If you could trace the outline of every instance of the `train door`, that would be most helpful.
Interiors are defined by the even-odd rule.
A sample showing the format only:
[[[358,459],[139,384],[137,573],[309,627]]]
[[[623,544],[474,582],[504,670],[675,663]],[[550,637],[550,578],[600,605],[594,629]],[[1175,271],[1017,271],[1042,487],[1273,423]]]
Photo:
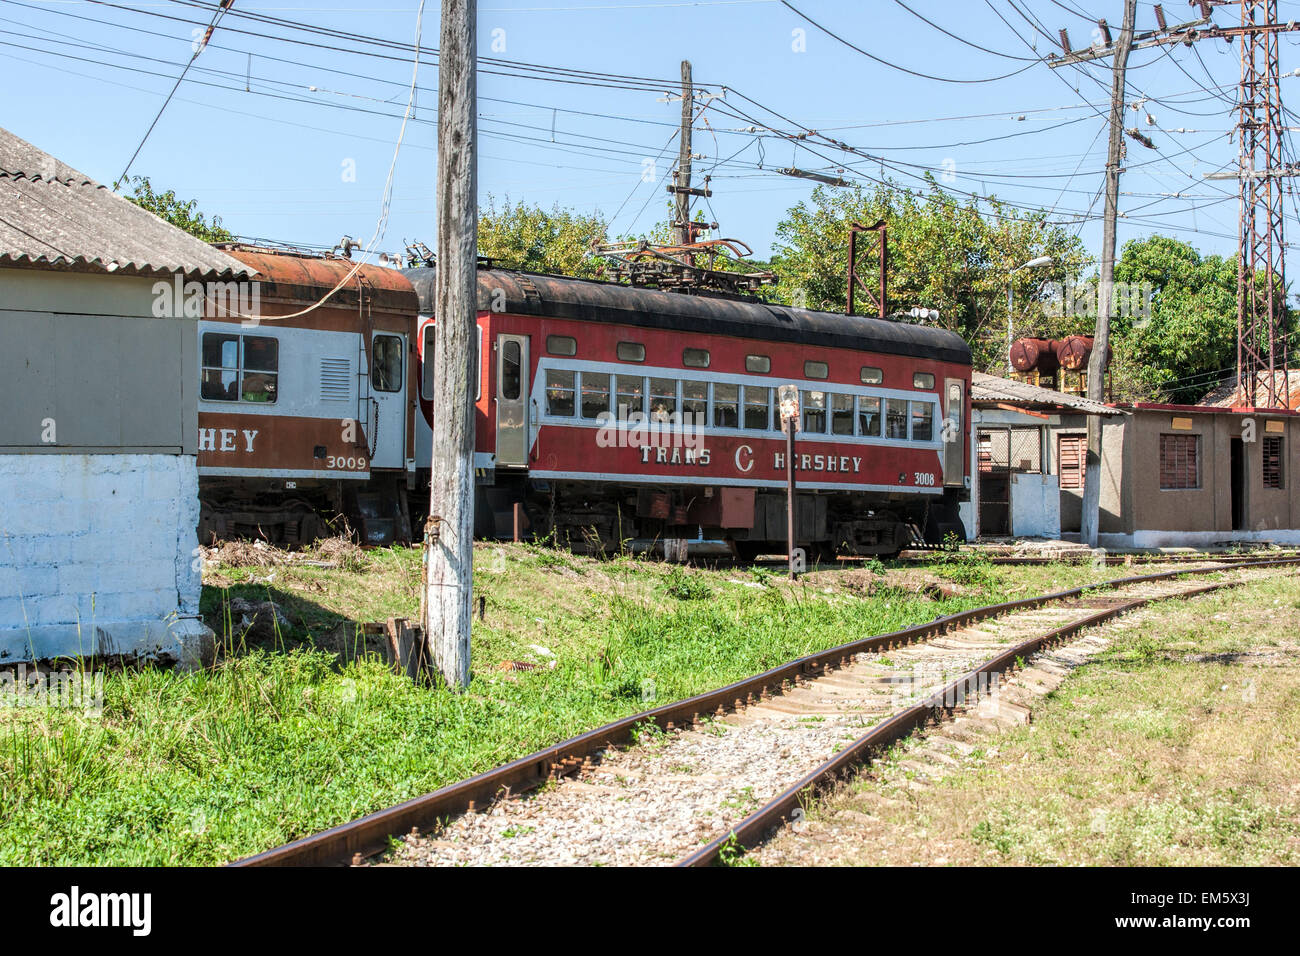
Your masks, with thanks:
[[[371,345],[371,395],[374,411],[374,431],[370,437],[372,449],[371,467],[383,469],[400,469],[404,467],[407,386],[405,364],[407,352],[407,343],[405,335],[389,332],[374,332]]]
[[[496,387],[496,463],[500,466],[527,466],[528,454],[529,340],[527,336],[499,334],[496,342],[497,364]]]
[[[945,443],[943,464],[944,482],[945,487],[965,487],[966,460],[965,456],[964,395],[963,382],[959,379],[945,379],[944,422],[941,434]]]

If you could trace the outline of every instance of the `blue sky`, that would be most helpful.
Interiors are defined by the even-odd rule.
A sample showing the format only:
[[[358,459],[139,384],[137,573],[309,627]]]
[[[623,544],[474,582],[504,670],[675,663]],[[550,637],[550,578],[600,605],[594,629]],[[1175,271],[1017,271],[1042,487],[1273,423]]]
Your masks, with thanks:
[[[480,56],[653,80],[634,89],[536,79],[536,71],[483,61],[480,79],[480,194],[604,213],[616,233],[645,231],[666,215],[664,177],[671,169],[680,104],[661,101],[676,83],[681,59],[692,60],[696,80],[714,94],[695,124],[696,175],[713,171],[710,217],[764,256],[788,207],[807,197],[813,185],[776,172],[791,165],[870,181],[883,175],[908,186],[929,169],[949,188],[1048,209],[1098,251],[1109,67],[1053,70],[1033,59],[1052,51],[1058,28],[1067,27],[1075,48],[1090,44],[1096,16],[1120,22],[1121,0],[906,0],[907,7],[960,38],[949,37],[894,0],[792,0],[793,6],[866,52],[858,52],[817,29],[778,0],[480,0]],[[149,137],[130,171],[193,199],[238,235],[328,247],[346,233],[364,242],[373,235],[410,85],[417,1],[236,0]],[[73,0],[0,1],[0,78],[6,91],[0,124],[104,182],[118,178],[213,13],[204,1],[126,0],[114,5]],[[1235,250],[1235,183],[1201,178],[1235,160],[1231,107],[1239,68],[1238,47],[1216,40],[1133,54],[1127,114],[1159,147],[1153,152],[1130,139],[1119,240],[1159,231],[1182,236],[1208,252]],[[397,252],[408,238],[433,244],[437,58],[422,57],[416,109],[396,165],[390,218],[377,249]],[[250,12],[402,44],[403,49],[258,23]],[[815,140],[796,143],[787,136],[802,126],[854,147],[850,154]],[[439,2],[427,0],[422,43],[437,46]],[[1282,39],[1282,70],[1296,68],[1296,32]],[[1170,23],[1194,18],[1183,0],[1165,3]],[[1151,3],[1141,2],[1138,29],[1156,26]],[[1215,12],[1215,22],[1231,26],[1237,13],[1232,6]],[[1300,90],[1300,76],[1283,79],[1284,101]],[[1288,199],[1290,235],[1300,235],[1294,198]],[[1279,16],[1300,18],[1300,2],[1283,2]],[[953,84],[908,71],[953,79],[1006,79]]]

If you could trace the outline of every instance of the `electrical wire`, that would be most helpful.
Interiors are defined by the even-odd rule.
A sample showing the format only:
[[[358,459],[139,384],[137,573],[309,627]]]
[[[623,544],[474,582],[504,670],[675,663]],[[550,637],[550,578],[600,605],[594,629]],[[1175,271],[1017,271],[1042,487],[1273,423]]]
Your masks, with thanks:
[[[807,15],[795,7],[787,0],[781,0],[783,6],[828,36],[864,56],[886,67],[917,77],[934,81],[958,84],[979,84],[1000,81],[1023,73],[1037,65],[1037,61],[1030,63],[1026,66],[1001,76],[969,79],[961,78],[942,77],[917,71],[891,62],[875,55],[856,45]]]

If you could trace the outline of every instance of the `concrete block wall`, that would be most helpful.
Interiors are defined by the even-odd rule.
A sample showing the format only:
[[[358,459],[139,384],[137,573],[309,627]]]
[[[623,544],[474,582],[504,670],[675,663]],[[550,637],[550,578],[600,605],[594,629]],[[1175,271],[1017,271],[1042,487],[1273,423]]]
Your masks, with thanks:
[[[196,621],[201,583],[197,554],[198,486],[194,456],[157,454],[0,454],[0,662],[69,654],[110,653],[184,657],[185,649],[176,645],[184,634],[203,631]]]

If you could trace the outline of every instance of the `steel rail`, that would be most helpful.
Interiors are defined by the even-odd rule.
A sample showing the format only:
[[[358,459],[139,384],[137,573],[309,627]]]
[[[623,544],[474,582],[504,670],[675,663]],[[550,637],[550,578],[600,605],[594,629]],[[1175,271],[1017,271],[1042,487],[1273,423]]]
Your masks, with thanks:
[[[1266,554],[1236,554],[1205,552],[1185,554],[1111,553],[1099,556],[1087,551],[1062,553],[1058,555],[1034,555],[984,554],[966,551],[952,562],[958,565],[969,562],[1009,566],[1059,565],[1078,566],[1101,563],[1110,566],[1160,564],[1192,564],[1200,562],[1218,562],[1228,565],[1300,557],[1300,552],[1289,550]],[[745,566],[784,567],[787,563],[784,558],[743,561],[723,556],[691,558],[691,563],[700,566]],[[892,559],[894,565],[927,565],[936,563],[936,556],[944,552],[904,549],[900,557]],[[808,572],[858,566],[877,559],[872,556],[842,556],[833,561],[814,564]]]
[[[1170,594],[1140,598],[1101,611],[1014,646],[954,681],[922,702],[896,714],[866,733],[767,804],[752,813],[726,834],[715,839],[677,863],[678,867],[708,866],[720,861],[724,850],[736,846],[749,850],[766,840],[772,831],[784,825],[816,793],[932,721],[937,722],[937,713],[951,718],[956,707],[946,702],[964,699],[971,687],[979,687],[979,675],[1014,672],[1019,660],[1063,642],[1074,634],[1140,607],[1163,600],[1182,599],[1241,585],[1243,580],[1215,583]],[[942,699],[943,704],[930,704],[928,700]]]
[[[638,726],[649,721],[666,731],[710,715],[721,715],[807,679],[818,677],[832,668],[846,665],[853,655],[929,639],[978,622],[1016,611],[1072,599],[1094,592],[1186,575],[1215,573],[1242,568],[1300,564],[1300,557],[1214,567],[1179,569],[1088,584],[1058,592],[976,608],[889,633],[864,638],[793,660],[760,674],[702,694],[625,717],[454,784],[329,829],[227,864],[231,866],[317,866],[344,865],[358,857],[367,857],[386,849],[389,838],[432,826],[440,820],[484,807],[500,796],[528,791],[558,776],[568,775],[598,752],[627,743]]]

